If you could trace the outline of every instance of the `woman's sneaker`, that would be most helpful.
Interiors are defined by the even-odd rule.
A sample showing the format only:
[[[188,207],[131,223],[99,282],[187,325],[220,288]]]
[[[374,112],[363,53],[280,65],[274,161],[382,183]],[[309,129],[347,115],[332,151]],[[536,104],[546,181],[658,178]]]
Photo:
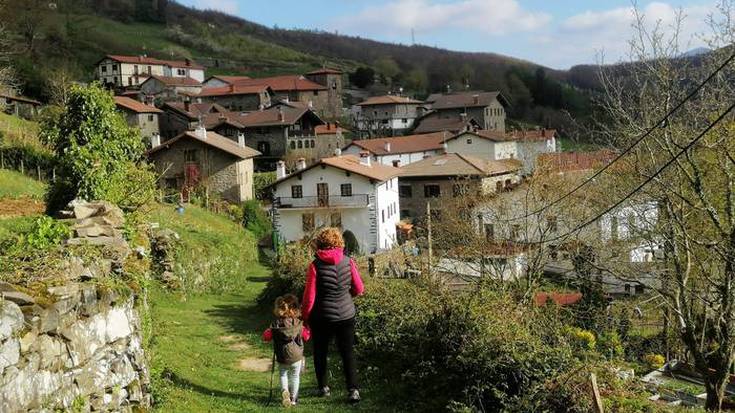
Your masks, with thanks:
[[[330,397],[331,395],[331,391],[329,387],[327,386],[321,387],[323,388],[318,389],[317,394],[318,397]]]
[[[357,389],[351,389],[349,392],[348,397],[348,401],[351,403],[357,403],[361,400],[359,392]]]
[[[282,392],[282,403],[283,407],[287,407],[286,408],[291,406],[291,400],[289,391],[286,389],[285,388]]]

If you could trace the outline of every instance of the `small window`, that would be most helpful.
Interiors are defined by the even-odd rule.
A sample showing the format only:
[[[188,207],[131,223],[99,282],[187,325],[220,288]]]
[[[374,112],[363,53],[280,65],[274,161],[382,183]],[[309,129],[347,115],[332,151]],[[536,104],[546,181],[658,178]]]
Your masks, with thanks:
[[[403,124],[407,124],[408,123],[408,119],[407,118],[403,118],[402,121]]]
[[[294,150],[295,148],[296,150],[296,143],[295,141],[291,141],[290,144],[290,149]]]
[[[310,232],[314,230],[315,228],[315,215],[312,213],[305,213],[303,214],[302,215],[302,230],[305,232]]]
[[[645,288],[644,285],[640,284],[636,284],[635,287],[635,294],[642,294],[645,292]]]
[[[399,197],[402,198],[411,198],[412,196],[412,186],[408,185],[400,185],[399,188]]]
[[[385,223],[385,210],[381,210],[381,222],[384,223]]]
[[[184,158],[185,162],[197,162],[198,158],[198,152],[195,148],[190,150],[184,150]]]
[[[631,289],[630,284],[625,284],[624,289],[626,293],[630,293]]]
[[[101,65],[101,71],[102,73],[106,73],[107,71],[107,66],[103,65],[102,67]]]
[[[466,143],[468,144],[472,144],[473,142],[472,138],[467,138]]]
[[[148,117],[148,121],[151,122],[154,120],[154,115],[149,114]]]
[[[520,235],[521,227],[519,224],[515,224],[511,226],[511,230],[510,239],[515,241],[516,239],[517,241]]]
[[[303,196],[303,190],[301,185],[292,185],[291,188],[292,198],[302,198]]]
[[[302,149],[303,147],[303,141],[299,140],[297,144],[298,149]]]
[[[342,227],[342,223],[341,214],[339,213],[332,213],[330,216],[330,222],[332,227],[340,228]]]
[[[341,184],[340,188],[341,190],[341,195],[345,197],[350,196],[352,196],[352,184],[348,183],[346,184]]]
[[[318,94],[319,94],[317,90],[314,90],[313,92],[313,96],[318,96]]]
[[[440,186],[435,184],[432,184],[428,185],[424,185],[424,197],[427,198],[436,198],[441,196]]]

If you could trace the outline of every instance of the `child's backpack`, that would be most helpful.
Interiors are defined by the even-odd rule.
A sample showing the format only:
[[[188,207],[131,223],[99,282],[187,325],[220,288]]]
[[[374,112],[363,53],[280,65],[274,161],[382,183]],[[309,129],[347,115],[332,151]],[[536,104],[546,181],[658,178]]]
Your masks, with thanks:
[[[303,359],[303,351],[304,343],[301,335],[303,326],[301,320],[292,318],[278,319],[271,327],[275,354],[278,362],[284,364],[293,364]]]

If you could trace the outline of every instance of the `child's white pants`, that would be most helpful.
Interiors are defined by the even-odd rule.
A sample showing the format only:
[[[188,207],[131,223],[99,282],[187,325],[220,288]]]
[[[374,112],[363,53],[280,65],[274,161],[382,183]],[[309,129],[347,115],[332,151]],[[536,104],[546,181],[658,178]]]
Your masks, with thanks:
[[[300,383],[300,378],[301,370],[305,359],[299,361],[292,364],[283,364],[279,363],[279,372],[282,392],[284,390],[288,390],[293,402],[297,399]]]

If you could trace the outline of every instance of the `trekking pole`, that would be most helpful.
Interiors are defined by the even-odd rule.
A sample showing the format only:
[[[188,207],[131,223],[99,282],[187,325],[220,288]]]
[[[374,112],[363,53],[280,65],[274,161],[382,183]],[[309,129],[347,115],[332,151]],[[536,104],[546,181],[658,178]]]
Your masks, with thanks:
[[[273,394],[273,382],[275,367],[275,360],[276,356],[275,351],[275,347],[273,353],[272,358],[272,362],[269,391],[268,402],[267,400],[266,406],[269,406],[272,400]]]

